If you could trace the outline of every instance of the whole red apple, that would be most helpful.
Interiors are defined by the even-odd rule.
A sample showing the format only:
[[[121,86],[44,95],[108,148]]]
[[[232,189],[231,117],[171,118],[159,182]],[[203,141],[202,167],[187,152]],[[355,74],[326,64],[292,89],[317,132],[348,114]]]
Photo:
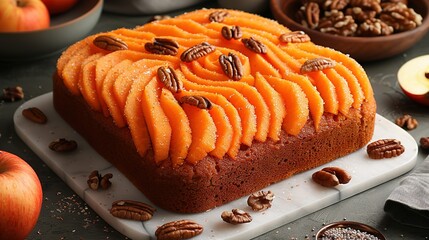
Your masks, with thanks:
[[[0,0],[0,32],[10,32],[29,31],[38,30],[42,29],[49,28],[50,24],[50,18],[49,13],[46,7],[41,0]]]
[[[48,9],[48,10],[51,15],[54,15],[65,12],[73,7],[78,1],[79,0],[42,0],[42,1],[46,6]]]
[[[405,63],[399,70],[397,75],[399,84],[403,92],[411,99],[419,103],[429,106],[429,55],[424,55],[413,59]]]
[[[42,204],[42,188],[38,178],[32,167],[19,157],[13,154],[4,151],[0,151],[0,235],[0,239],[6,239],[10,240],[19,239],[21,240],[28,236],[34,227],[38,219]]]

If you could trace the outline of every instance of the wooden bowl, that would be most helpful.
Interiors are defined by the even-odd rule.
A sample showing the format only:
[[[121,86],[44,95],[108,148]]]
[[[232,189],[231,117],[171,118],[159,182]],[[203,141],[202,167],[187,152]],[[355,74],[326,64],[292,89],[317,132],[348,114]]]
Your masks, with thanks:
[[[351,37],[339,36],[310,29],[305,27],[294,20],[295,15],[300,6],[300,0],[270,0],[270,6],[273,15],[276,20],[293,31],[297,30],[301,30],[308,34],[313,42],[319,45],[330,47],[349,55],[358,61],[363,62],[378,60],[388,58],[403,52],[414,45],[417,42],[422,39],[429,29],[429,0],[409,0],[409,6],[413,8],[418,13],[423,17],[422,25],[412,30],[381,37]]]

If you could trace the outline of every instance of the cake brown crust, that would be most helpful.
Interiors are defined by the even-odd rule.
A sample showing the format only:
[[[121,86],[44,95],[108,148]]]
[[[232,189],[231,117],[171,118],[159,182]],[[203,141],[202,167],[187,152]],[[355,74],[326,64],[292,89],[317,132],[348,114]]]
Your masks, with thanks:
[[[175,212],[188,213],[203,212],[254,192],[296,174],[326,163],[357,150],[365,145],[373,136],[375,117],[375,102],[373,98],[365,99],[360,109],[351,108],[347,117],[341,114],[335,115],[324,112],[317,133],[310,118],[298,136],[291,136],[282,131],[279,142],[274,142],[269,139],[263,143],[255,140],[251,146],[243,146],[234,160],[227,155],[222,159],[218,159],[209,155],[195,165],[187,163],[177,167],[173,167],[170,161],[166,160],[157,165],[153,159],[153,152],[150,148],[148,152],[143,158],[138,154],[127,127],[117,128],[110,118],[106,118],[101,112],[93,111],[81,96],[70,93],[56,72],[53,78],[53,100],[55,109],[65,121],[83,137],[102,156],[126,176],[150,200],[159,207]]]

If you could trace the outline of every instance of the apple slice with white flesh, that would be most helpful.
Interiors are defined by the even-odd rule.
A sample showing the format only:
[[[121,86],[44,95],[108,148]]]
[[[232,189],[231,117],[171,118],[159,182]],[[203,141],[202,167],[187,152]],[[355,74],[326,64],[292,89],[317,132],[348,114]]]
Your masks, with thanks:
[[[42,188],[38,177],[32,167],[19,157],[13,154],[0,150],[0,239],[19,240],[25,239],[35,226],[41,210],[42,204]]]
[[[429,106],[429,55],[424,55],[419,57],[418,57],[411,60],[402,65],[397,74],[399,84],[403,92],[411,99],[419,103]]]

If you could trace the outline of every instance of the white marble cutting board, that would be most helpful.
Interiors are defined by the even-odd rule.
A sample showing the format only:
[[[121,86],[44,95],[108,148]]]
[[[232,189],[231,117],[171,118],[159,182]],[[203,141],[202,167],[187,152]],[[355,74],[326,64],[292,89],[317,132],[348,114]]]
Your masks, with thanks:
[[[121,199],[131,199],[150,203],[118,170],[100,156],[73,130],[64,122],[54,110],[52,102],[52,93],[48,93],[24,103],[14,114],[15,130],[22,140],[64,181],[96,212],[108,223],[123,234],[132,239],[155,239],[154,233],[158,226],[170,221],[184,219],[190,219],[199,223],[204,226],[204,232],[194,239],[250,239],[308,214],[330,205],[396,177],[412,169],[415,165],[418,148],[414,139],[405,131],[381,116],[377,115],[373,140],[384,138],[395,138],[400,140],[405,147],[405,151],[401,156],[391,159],[373,160],[368,158],[365,149],[361,149],[356,152],[319,167],[336,166],[346,169],[353,177],[350,183],[333,188],[325,188],[314,183],[311,179],[311,175],[316,169],[302,173],[276,184],[269,186],[264,190],[271,190],[275,195],[272,207],[265,212],[252,212],[246,203],[247,196],[207,212],[196,214],[177,214],[158,209],[151,221],[143,222],[119,219],[110,215],[109,210],[113,201]],[[89,174],[92,170],[99,170],[101,174],[113,173],[112,187],[105,191],[94,191],[88,188],[86,181]],[[250,223],[239,225],[231,225],[223,222],[220,216],[222,211],[237,208],[250,212],[254,220]],[[67,154],[63,154],[52,151],[48,148],[49,143],[59,138],[64,138],[76,140],[79,146],[77,151]],[[43,111],[48,117],[48,123],[44,125],[33,123],[23,117],[21,113],[24,108],[37,107]]]

